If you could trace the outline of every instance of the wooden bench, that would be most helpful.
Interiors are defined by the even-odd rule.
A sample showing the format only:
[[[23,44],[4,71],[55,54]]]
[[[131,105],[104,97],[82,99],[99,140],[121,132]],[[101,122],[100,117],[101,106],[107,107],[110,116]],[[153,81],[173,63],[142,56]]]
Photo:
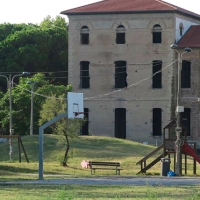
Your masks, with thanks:
[[[89,161],[89,166],[91,170],[91,174],[95,174],[95,170],[97,169],[104,170],[114,170],[116,171],[116,175],[120,175],[120,171],[123,170],[120,166],[120,163],[118,162],[105,162],[93,161]]]

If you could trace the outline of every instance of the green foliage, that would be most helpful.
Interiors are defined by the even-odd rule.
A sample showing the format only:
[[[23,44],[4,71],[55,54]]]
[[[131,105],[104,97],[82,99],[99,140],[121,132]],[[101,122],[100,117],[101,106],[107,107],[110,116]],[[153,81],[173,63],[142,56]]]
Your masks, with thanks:
[[[37,82],[34,87],[34,110],[33,114],[34,130],[34,134],[38,133],[39,124],[38,123],[40,112],[42,105],[49,96],[53,94],[56,96],[63,95],[67,95],[67,93],[73,89],[70,85],[66,86],[62,85],[53,85],[47,80],[45,78],[44,74],[36,74],[30,78],[23,78],[21,77],[19,81],[19,85],[15,85],[12,89],[12,98],[13,102],[12,105],[13,127],[16,134],[24,135],[29,134],[30,119],[31,103],[31,85],[27,83],[28,81]],[[4,94],[0,91],[0,96],[3,96],[0,100],[0,112],[1,126],[8,131],[9,121],[9,90]]]
[[[51,77],[50,82],[53,83],[68,85],[67,84],[68,46],[67,27],[68,26],[64,18],[57,16],[54,20],[48,17],[42,22],[40,26],[32,24],[0,24],[0,71],[5,72],[20,72],[24,71],[33,72],[49,72],[45,74],[47,77]],[[66,77],[61,79],[56,79],[57,76]],[[57,72],[55,73],[49,73],[51,72]]]
[[[62,95],[57,98],[55,95],[48,98],[47,98],[41,108],[40,115],[39,124],[41,125],[57,116],[58,115],[62,113],[66,113],[67,112],[66,95]],[[75,135],[77,135],[77,131],[80,130],[80,126],[81,126],[84,120],[78,119],[69,119],[66,117],[64,118],[62,118],[56,122],[51,126],[52,130],[53,133],[63,135],[65,136],[67,133],[68,137],[69,135],[72,137]]]
[[[67,117],[63,117],[50,126],[52,133],[54,133],[60,135],[65,136],[66,147],[66,151],[63,162],[63,165],[66,165],[66,163],[69,157],[68,155],[69,149],[69,138],[73,138],[78,136],[77,134],[80,129],[82,124],[83,124],[84,120],[80,119],[68,119]],[[40,117],[39,123],[41,124],[54,118],[60,114],[63,113],[67,113],[66,106],[66,96],[62,96],[64,95],[58,97],[57,99],[56,96],[52,96],[51,98],[47,98],[45,102],[42,106],[40,114],[41,118]],[[60,141],[64,141],[62,137]]]

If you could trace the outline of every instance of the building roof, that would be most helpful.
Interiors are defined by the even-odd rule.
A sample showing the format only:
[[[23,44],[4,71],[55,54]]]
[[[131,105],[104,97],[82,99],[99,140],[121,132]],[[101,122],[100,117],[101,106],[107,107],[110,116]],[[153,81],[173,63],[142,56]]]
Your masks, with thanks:
[[[96,14],[117,13],[142,13],[147,12],[145,13],[152,12],[178,12],[195,17],[200,18],[200,15],[197,14],[184,9],[174,5],[168,3],[161,0],[104,0],[98,2],[79,7],[72,9],[66,10],[61,12],[61,14],[68,15],[81,15]]]
[[[184,47],[182,48],[189,47],[193,48],[196,47],[200,47],[200,25],[192,25],[185,34],[177,43],[178,47]]]

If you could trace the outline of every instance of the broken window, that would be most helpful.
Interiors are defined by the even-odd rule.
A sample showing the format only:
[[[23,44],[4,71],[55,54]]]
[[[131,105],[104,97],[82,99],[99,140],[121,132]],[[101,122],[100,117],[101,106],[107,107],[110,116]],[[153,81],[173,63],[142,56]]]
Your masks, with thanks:
[[[161,108],[153,108],[153,136],[161,136],[162,134],[162,112]]]
[[[155,26],[154,24],[153,31],[153,43],[161,43],[162,37],[162,29],[160,25],[156,24]]]
[[[119,25],[116,30],[116,43],[119,44],[125,44],[125,27],[123,25]]]
[[[181,78],[181,88],[190,88],[191,86],[191,62],[184,60],[182,62]]]
[[[80,87],[84,89],[86,89],[90,87],[90,83],[89,68],[89,64],[91,64],[87,61],[83,61],[81,62],[80,63]]]
[[[84,124],[81,128],[81,135],[89,135],[89,109],[88,108],[84,108],[84,118],[85,120]]]
[[[190,117],[191,109],[189,108],[184,108],[184,112],[181,113],[181,126],[186,129],[187,133],[186,135],[189,136],[191,135],[190,130]]]
[[[127,87],[127,83],[126,76],[127,78],[126,65],[126,61],[116,61],[115,64],[115,88],[122,88]]]
[[[115,111],[115,137],[118,138],[126,139],[126,109],[124,108],[116,108]]]
[[[161,72],[162,68],[162,61],[156,60],[154,62],[153,60],[153,65],[152,72],[154,76],[153,75],[152,82],[152,87],[155,88],[162,88],[162,70]]]
[[[81,44],[89,44],[89,28],[87,26],[83,26],[81,29],[80,34]]]

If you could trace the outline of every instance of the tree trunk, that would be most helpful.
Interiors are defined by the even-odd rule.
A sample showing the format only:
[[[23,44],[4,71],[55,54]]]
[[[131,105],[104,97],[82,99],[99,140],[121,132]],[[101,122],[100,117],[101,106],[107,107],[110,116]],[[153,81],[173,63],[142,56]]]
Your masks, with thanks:
[[[69,140],[67,134],[64,134],[67,142],[67,146],[64,158],[63,162],[63,166],[67,166],[67,158],[68,160],[67,156],[68,158],[69,146]]]

